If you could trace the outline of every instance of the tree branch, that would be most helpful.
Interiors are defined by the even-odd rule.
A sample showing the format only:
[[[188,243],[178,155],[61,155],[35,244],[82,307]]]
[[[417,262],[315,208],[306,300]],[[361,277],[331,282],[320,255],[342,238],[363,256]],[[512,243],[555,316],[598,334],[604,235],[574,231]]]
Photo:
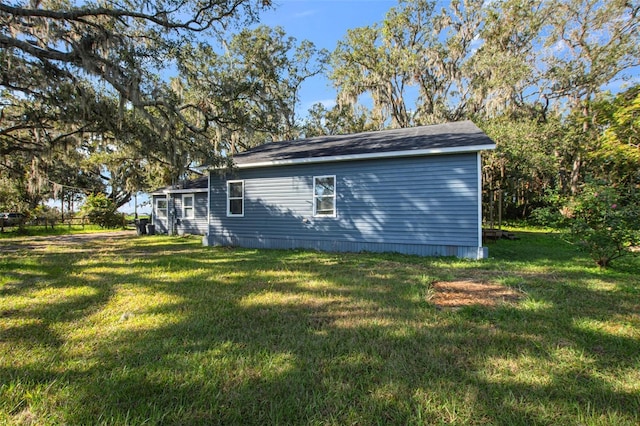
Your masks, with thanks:
[[[167,29],[183,29],[196,32],[201,32],[210,28],[216,22],[234,15],[245,0],[221,1],[210,0],[193,12],[193,18],[185,21],[173,20],[169,18],[179,12],[187,3],[183,1],[173,9],[164,10],[160,9],[152,13],[146,13],[120,9],[111,9],[102,7],[90,8],[77,8],[70,10],[53,10],[16,7],[0,2],[0,11],[10,15],[28,18],[41,18],[66,21],[80,21],[86,23],[82,18],[97,17],[128,18],[147,21]],[[219,12],[209,17],[205,17],[206,13],[215,9]],[[262,2],[266,6],[268,2]]]

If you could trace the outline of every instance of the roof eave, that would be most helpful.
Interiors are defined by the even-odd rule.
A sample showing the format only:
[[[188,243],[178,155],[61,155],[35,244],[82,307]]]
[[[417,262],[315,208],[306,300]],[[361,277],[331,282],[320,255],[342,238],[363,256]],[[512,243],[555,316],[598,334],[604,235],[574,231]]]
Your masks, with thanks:
[[[314,157],[290,159],[277,160],[240,164],[235,164],[238,169],[250,168],[255,168],[290,165],[313,164],[321,163],[351,161],[390,158],[413,157],[435,155],[453,154],[477,152],[487,150],[493,150],[497,146],[494,144],[479,145],[456,147],[434,148],[413,150],[367,153],[361,154],[339,155],[320,157]]]
[[[203,192],[207,192],[209,188],[203,188],[181,189],[168,189],[157,191],[151,192],[150,195],[157,195],[178,194],[194,193]]]

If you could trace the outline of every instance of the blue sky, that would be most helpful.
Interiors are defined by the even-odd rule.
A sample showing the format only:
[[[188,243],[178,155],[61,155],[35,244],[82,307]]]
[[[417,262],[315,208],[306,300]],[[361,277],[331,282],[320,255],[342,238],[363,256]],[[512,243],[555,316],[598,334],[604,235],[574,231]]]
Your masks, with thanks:
[[[260,23],[271,27],[279,26],[283,28],[288,36],[295,37],[299,41],[308,40],[312,42],[320,49],[334,50],[338,41],[344,38],[348,29],[371,25],[382,22],[388,10],[398,4],[397,0],[274,0],[273,9],[261,14]],[[302,87],[300,103],[298,112],[301,116],[316,103],[320,102],[328,106],[332,106],[335,99],[335,92],[325,78],[319,76],[304,82]]]

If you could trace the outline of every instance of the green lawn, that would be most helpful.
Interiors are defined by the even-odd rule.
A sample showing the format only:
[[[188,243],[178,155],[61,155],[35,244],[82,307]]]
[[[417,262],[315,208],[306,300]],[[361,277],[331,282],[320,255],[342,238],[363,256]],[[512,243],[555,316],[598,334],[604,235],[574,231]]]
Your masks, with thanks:
[[[268,251],[202,247],[200,239],[151,236],[119,240],[107,238],[77,244],[30,247],[28,241],[4,238],[0,242],[0,424],[336,424],[638,425],[640,414],[640,258],[622,259],[610,270],[602,270],[553,235],[528,231],[518,240],[489,243],[491,259],[479,262],[381,254],[330,254],[305,251]],[[453,310],[436,308],[431,301],[435,281],[473,279],[517,288],[525,295],[519,302],[491,307],[474,306]]]

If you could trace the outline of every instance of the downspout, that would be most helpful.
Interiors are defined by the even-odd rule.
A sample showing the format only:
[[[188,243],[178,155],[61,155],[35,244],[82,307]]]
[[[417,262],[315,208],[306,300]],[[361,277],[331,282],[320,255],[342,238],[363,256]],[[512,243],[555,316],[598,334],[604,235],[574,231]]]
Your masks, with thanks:
[[[481,153],[479,150],[477,153],[477,195],[478,199],[477,206],[477,226],[478,250],[477,259],[480,259],[484,257],[484,249],[482,245],[482,166]]]
[[[210,222],[211,216],[210,218],[211,200],[210,196],[211,194],[211,188],[210,190],[211,182],[211,175],[210,171],[207,171],[208,175],[207,180],[207,219],[206,224],[207,222],[207,228],[205,234],[203,238],[203,245],[208,246],[210,245],[209,236],[211,227]]]

